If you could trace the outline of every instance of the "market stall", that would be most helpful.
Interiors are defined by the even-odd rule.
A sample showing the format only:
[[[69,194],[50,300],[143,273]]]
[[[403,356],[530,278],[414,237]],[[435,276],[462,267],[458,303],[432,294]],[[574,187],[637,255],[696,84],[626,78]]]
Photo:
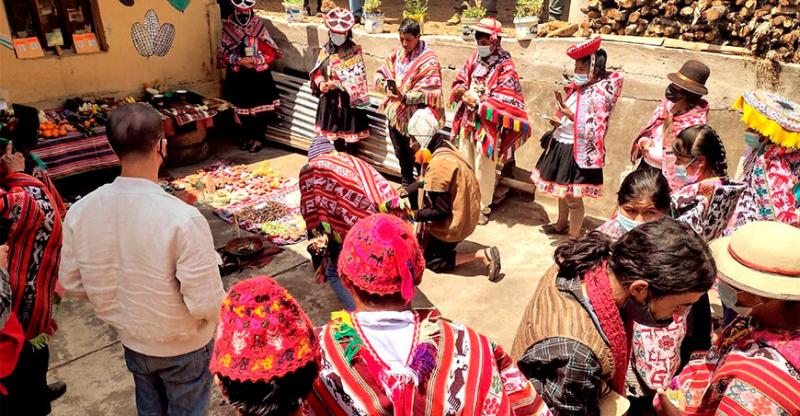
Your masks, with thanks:
[[[299,210],[300,196],[297,178],[289,179],[271,169],[269,162],[265,161],[250,165],[235,165],[220,161],[194,174],[172,180],[170,186],[179,191],[185,191],[193,196],[197,203],[209,205],[214,208],[214,213],[227,222],[246,231],[263,234],[266,239],[276,244],[282,245],[293,244],[306,238],[305,224]]]

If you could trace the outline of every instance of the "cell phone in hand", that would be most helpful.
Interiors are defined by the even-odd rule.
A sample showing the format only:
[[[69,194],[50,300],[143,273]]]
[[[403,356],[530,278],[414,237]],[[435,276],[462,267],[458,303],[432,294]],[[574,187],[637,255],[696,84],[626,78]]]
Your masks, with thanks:
[[[396,94],[398,93],[398,90],[396,81],[393,79],[388,79],[386,82],[387,89],[391,91]]]
[[[562,104],[564,103],[562,94],[558,91],[554,91],[554,95],[557,102]]]

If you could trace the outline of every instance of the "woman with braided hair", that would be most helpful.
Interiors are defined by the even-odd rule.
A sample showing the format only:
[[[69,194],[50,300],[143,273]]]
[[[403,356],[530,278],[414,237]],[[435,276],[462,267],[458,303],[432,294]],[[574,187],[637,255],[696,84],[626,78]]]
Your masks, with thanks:
[[[672,205],[673,217],[688,225],[707,241],[720,237],[744,188],[743,184],[729,180],[727,170],[726,151],[721,139],[714,129],[707,125],[698,125],[687,128],[680,132],[672,146],[676,158],[675,171],[675,179],[685,184],[672,194]]]

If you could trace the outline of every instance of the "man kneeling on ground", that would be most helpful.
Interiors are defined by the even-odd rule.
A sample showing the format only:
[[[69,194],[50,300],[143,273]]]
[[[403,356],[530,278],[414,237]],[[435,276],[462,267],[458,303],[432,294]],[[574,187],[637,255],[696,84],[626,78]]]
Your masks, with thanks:
[[[415,218],[422,226],[425,242],[424,255],[428,269],[438,273],[452,271],[456,266],[478,261],[488,268],[489,281],[496,282],[502,279],[500,257],[497,246],[469,253],[456,253],[456,247],[473,233],[478,223],[480,212],[480,191],[474,171],[464,158],[438,131],[437,119],[429,107],[415,112],[409,123],[409,134],[417,140],[411,146],[417,150],[417,163],[422,165],[422,175],[417,182],[404,188],[415,207]]]

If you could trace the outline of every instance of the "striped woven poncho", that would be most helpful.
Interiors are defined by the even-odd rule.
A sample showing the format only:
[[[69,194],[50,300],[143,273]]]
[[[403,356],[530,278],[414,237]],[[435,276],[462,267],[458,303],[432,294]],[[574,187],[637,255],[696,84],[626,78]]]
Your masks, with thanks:
[[[396,191],[392,187],[375,169],[357,157],[342,153],[329,153],[314,157],[300,172],[299,181],[301,196],[300,209],[308,230],[317,230],[321,228],[325,234],[329,234],[337,241],[341,242],[349,229],[359,220],[372,214],[387,210],[386,203],[399,201]]]
[[[479,144],[483,154],[490,158],[498,155],[503,158],[509,158],[531,133],[519,78],[510,54],[498,46],[498,50],[485,61],[480,58],[476,52],[469,58],[458,74],[451,87],[453,92],[461,88],[474,91],[481,97],[477,109],[471,109],[462,102],[456,101],[453,93],[449,101],[457,108],[452,127],[454,139],[471,140]]]
[[[385,115],[389,126],[406,135],[408,122],[415,111],[421,106],[427,106],[432,108],[439,119],[440,127],[444,125],[445,112],[443,99],[441,66],[437,56],[424,42],[420,41],[418,47],[409,55],[401,48],[386,57],[384,65],[378,69],[375,80],[376,87],[383,91],[387,80],[394,79],[402,96],[401,100],[386,98],[380,106],[380,111]]]

